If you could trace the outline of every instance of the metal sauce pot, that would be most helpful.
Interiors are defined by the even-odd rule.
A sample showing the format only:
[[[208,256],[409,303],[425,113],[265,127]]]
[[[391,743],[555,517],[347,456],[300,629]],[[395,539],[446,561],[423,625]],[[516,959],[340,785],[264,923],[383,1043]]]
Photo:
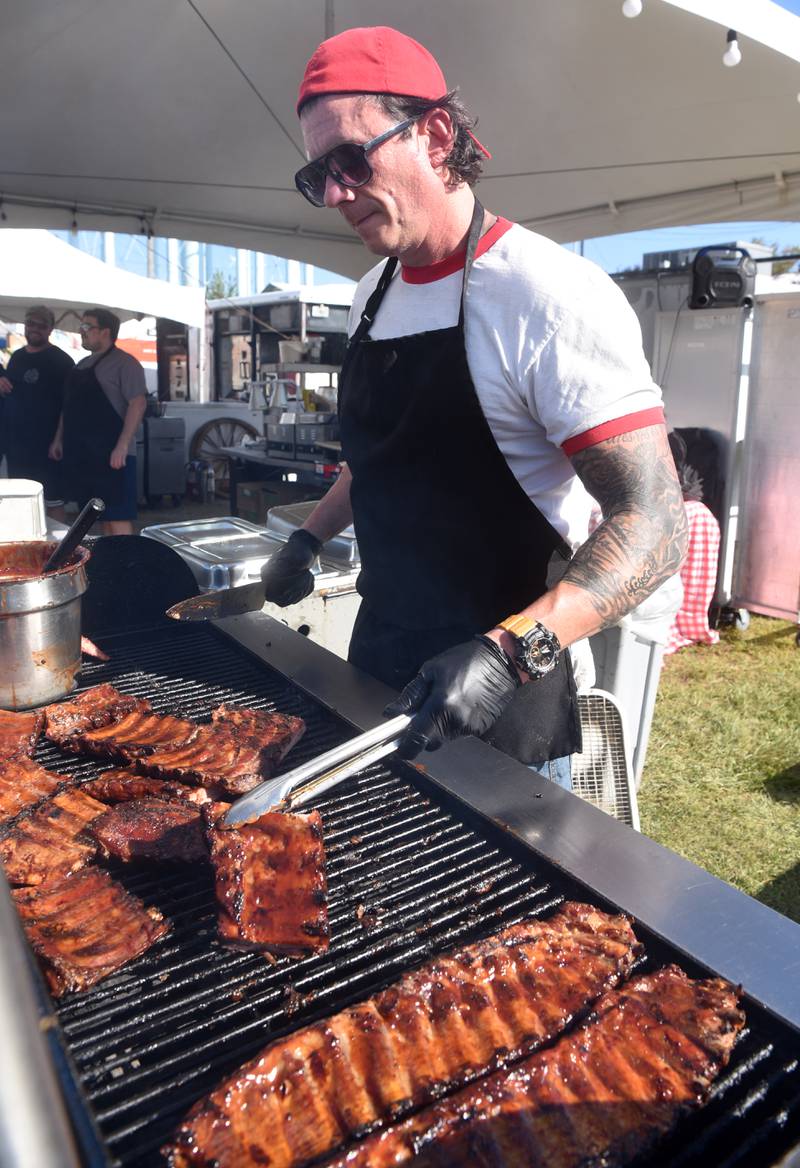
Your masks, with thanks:
[[[85,566],[91,553],[79,546],[63,567],[43,575],[42,569],[56,545],[44,542],[0,544],[0,708],[16,710],[34,707],[60,699],[72,691],[81,663],[81,597],[88,587]]]

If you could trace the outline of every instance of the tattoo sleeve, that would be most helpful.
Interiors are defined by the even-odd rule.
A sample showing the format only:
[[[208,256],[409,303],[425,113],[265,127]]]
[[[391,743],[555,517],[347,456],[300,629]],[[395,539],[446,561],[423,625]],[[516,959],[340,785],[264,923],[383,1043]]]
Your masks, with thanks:
[[[651,426],[603,441],[574,455],[570,461],[585,487],[601,506],[603,521],[572,558],[563,579],[586,592],[604,627],[616,623],[679,569],[685,555],[688,531],[682,496],[664,426]]]

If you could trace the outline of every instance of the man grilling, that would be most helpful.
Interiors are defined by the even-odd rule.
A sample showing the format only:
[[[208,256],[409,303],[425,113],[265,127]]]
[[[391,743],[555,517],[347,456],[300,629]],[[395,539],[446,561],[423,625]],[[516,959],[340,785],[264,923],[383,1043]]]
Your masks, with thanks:
[[[474,734],[569,788],[569,757],[580,744],[572,663],[589,650],[585,638],[623,617],[680,567],[686,544],[686,518],[665,431],[660,397],[642,352],[639,324],[620,290],[596,266],[482,207],[472,192],[488,153],[471,131],[474,124],[427,49],[392,28],[351,29],[322,43],[309,62],[299,90],[298,110],[309,163],[296,175],[296,186],[313,205],[337,210],[373,254],[387,258],[365,275],[356,290],[338,396],[344,471],[301,529],[263,569],[267,600],[293,604],[314,588],[310,569],[322,543],[353,521],[363,563],[358,585],[362,598],[348,659],[403,693],[386,711],[414,715],[400,747],[407,758],[459,735]],[[605,519],[587,539],[593,497]]]

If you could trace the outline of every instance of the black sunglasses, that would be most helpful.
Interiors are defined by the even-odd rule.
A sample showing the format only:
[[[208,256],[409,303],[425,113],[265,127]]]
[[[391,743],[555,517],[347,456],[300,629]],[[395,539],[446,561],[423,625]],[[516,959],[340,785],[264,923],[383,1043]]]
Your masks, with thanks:
[[[344,187],[355,188],[363,186],[371,179],[373,172],[366,155],[387,140],[411,126],[421,114],[406,119],[365,143],[361,144],[346,142],[338,145],[319,158],[310,162],[295,174],[295,184],[300,193],[315,207],[323,207],[325,203],[325,190],[327,178],[331,177],[334,181]]]

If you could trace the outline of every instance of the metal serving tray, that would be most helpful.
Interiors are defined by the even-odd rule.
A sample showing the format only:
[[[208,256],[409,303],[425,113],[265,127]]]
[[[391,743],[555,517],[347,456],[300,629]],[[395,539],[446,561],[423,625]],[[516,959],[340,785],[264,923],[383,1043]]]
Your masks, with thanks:
[[[213,591],[230,588],[257,580],[264,564],[285,542],[294,526],[279,534],[237,517],[223,517],[215,519],[149,526],[141,531],[142,536],[164,543],[173,548],[189,566],[201,591]],[[340,556],[339,547],[333,546],[336,559],[330,558],[326,544],[323,556],[313,569],[318,587],[334,583],[344,572],[351,573],[356,565]]]
[[[239,536],[243,533],[263,533],[264,529],[245,520],[234,517],[224,517],[204,520],[183,521],[175,523],[149,526],[142,529],[142,535],[172,546],[182,545],[193,545],[196,541],[211,538],[220,538],[230,536]]]
[[[314,501],[277,506],[270,509],[267,514],[266,531],[273,537],[284,541],[288,539],[292,532],[300,528],[316,505]],[[350,571],[360,568],[360,557],[354,529],[351,524],[335,537],[324,544],[321,558],[328,564]]]

